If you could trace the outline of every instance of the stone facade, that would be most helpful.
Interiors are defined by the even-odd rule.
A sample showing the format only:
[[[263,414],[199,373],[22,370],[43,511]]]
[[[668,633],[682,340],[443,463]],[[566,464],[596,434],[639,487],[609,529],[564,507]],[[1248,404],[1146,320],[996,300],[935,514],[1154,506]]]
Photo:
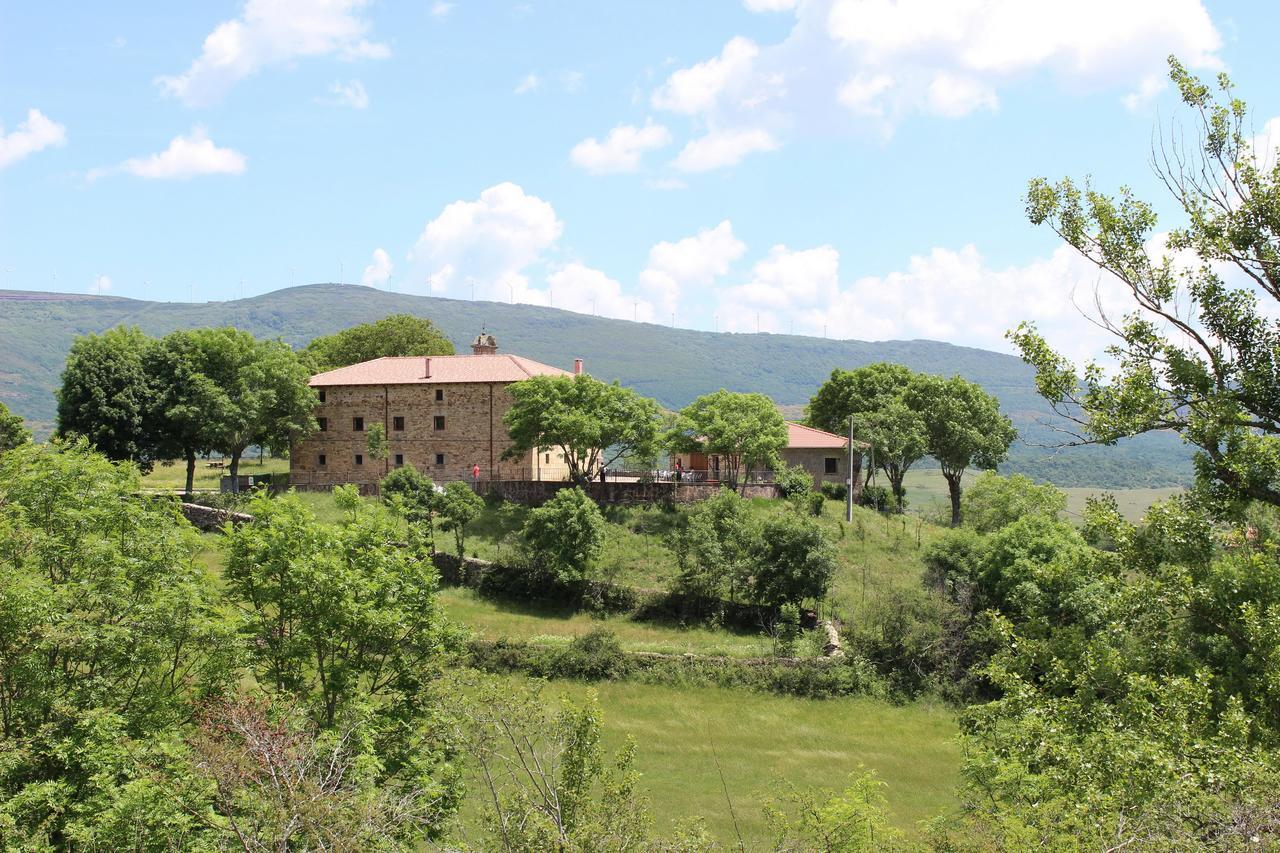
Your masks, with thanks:
[[[827,448],[789,448],[784,449],[780,454],[784,463],[791,466],[801,466],[813,475],[816,487],[825,482],[843,484],[849,479],[848,450]],[[861,454],[854,458],[855,473],[861,471]]]
[[[314,377],[311,384],[323,397],[315,413],[323,429],[295,445],[291,453],[290,484],[300,488],[323,488],[353,483],[367,490],[393,469],[407,463],[441,483],[457,480],[472,481],[473,467],[479,465],[481,483],[499,480],[566,480],[569,470],[561,453],[555,450],[504,461],[501,456],[512,446],[502,419],[512,404],[508,381],[416,381],[378,384],[367,380],[378,377],[376,369],[354,374],[340,370]],[[505,358],[488,353],[432,359],[439,370],[446,358],[485,362],[464,365],[452,375],[484,376],[486,367],[506,368]],[[368,452],[368,428],[381,423],[387,437],[387,459],[375,461]],[[329,384],[331,380],[339,382],[343,376],[360,376],[360,384]],[[446,379],[451,371],[440,370]]]

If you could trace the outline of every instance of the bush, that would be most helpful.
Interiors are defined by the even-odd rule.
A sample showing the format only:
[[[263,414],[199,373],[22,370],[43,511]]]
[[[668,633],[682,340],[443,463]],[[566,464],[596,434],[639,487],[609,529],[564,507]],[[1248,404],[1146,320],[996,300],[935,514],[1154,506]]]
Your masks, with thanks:
[[[812,474],[802,466],[795,466],[783,465],[775,473],[775,482],[780,496],[788,499],[804,495],[807,492],[812,492],[814,488],[814,479]]]
[[[1027,477],[1017,474],[1001,476],[993,472],[982,472],[966,490],[962,499],[962,515],[964,524],[982,533],[994,532],[1022,518],[1030,516],[1044,516],[1056,519],[1066,508],[1066,494],[1050,484],[1039,485]]]
[[[806,599],[820,600],[825,597],[836,569],[835,549],[821,528],[813,520],[789,514],[767,519],[761,530],[758,544],[753,553],[753,599],[758,604],[775,607],[790,603],[798,604]]]
[[[806,499],[808,511],[815,517],[822,517],[826,503],[826,498],[821,492],[809,492]]]
[[[862,490],[859,500],[860,505],[872,508],[880,512],[887,512],[893,504],[893,497],[891,492],[887,487],[868,485]]]
[[[838,483],[823,481],[820,486],[821,493],[827,498],[831,500],[843,501],[847,500],[848,494],[848,486],[842,483]]]
[[[545,504],[530,513],[522,532],[532,560],[562,582],[580,581],[586,578],[590,564],[598,558],[603,549],[605,520],[596,504],[578,487],[561,490]]]

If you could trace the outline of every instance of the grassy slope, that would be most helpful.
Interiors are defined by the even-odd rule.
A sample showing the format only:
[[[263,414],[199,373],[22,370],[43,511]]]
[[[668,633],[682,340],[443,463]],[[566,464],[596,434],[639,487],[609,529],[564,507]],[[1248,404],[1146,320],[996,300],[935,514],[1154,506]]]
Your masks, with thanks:
[[[503,349],[564,367],[581,355],[594,375],[623,382],[669,407],[680,407],[698,395],[721,388],[763,392],[793,412],[800,408],[835,367],[850,368],[881,360],[898,362],[928,373],[963,375],[993,392],[1027,437],[1051,444],[1056,436],[1035,423],[1050,414],[1034,388],[1031,370],[1019,360],[1008,355],[931,341],[840,341],[789,335],[711,333],[605,319],[547,308],[393,294],[357,286],[309,285],[230,302],[197,304],[148,302],[111,297],[73,296],[54,299],[6,299],[0,290],[0,400],[31,421],[41,435],[51,427],[54,413],[53,392],[67,351],[75,335],[129,323],[157,335],[177,328],[233,324],[260,336],[277,336],[296,346],[350,324],[371,321],[398,311],[429,317],[461,348],[484,324],[497,334]],[[1147,436],[1112,448],[1082,448],[1055,453],[1021,443],[1015,446],[1009,467],[1065,485],[1150,486],[1183,483],[1191,476],[1185,449],[1175,437]]]

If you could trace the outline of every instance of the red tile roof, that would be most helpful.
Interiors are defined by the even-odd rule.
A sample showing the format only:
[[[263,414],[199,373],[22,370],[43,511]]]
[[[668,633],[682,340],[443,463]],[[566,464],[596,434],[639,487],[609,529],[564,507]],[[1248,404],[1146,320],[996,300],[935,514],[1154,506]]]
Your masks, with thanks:
[[[788,448],[838,448],[843,449],[848,446],[848,438],[793,422],[787,422],[788,432]],[[855,442],[859,446],[866,446],[861,442]]]
[[[430,378],[426,375],[427,357],[384,357],[317,374],[309,381],[312,386],[473,383],[509,383],[540,375],[573,375],[566,371],[516,355],[498,354],[476,355],[430,356]]]

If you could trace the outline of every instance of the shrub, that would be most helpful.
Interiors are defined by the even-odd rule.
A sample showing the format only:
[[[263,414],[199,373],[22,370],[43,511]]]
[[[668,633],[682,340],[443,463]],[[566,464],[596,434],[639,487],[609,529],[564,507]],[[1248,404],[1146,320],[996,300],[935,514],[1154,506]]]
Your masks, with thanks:
[[[441,527],[446,531],[450,530],[454,532],[457,556],[464,557],[465,535],[465,527],[480,514],[484,506],[483,501],[468,484],[462,481],[455,481],[448,484],[439,499],[438,509],[441,520]]]
[[[605,520],[596,504],[578,487],[561,490],[548,502],[530,513],[522,532],[532,560],[542,566],[562,582],[580,581],[586,578],[589,567],[601,554],[604,542]]]
[[[869,507],[881,512],[887,512],[892,503],[892,494],[887,487],[868,485],[862,491],[858,501],[860,505]]]
[[[775,473],[775,483],[781,497],[789,499],[803,495],[807,492],[812,492],[814,488],[814,480],[812,474],[802,466],[783,465]]]
[[[769,519],[762,527],[758,544],[752,556],[753,570],[753,597],[756,603],[776,607],[789,603],[799,603],[806,599],[824,599],[836,569],[835,549],[817,523],[809,519],[788,514]]]
[[[848,486],[842,483],[838,483],[823,481],[820,486],[821,493],[827,498],[832,500],[843,501],[847,500],[848,492]]]
[[[1066,494],[1050,484],[1040,485],[1022,475],[1001,476],[993,472],[982,472],[965,492],[962,501],[964,525],[983,533],[994,532],[1026,516],[1044,516],[1056,519],[1066,508]]]

